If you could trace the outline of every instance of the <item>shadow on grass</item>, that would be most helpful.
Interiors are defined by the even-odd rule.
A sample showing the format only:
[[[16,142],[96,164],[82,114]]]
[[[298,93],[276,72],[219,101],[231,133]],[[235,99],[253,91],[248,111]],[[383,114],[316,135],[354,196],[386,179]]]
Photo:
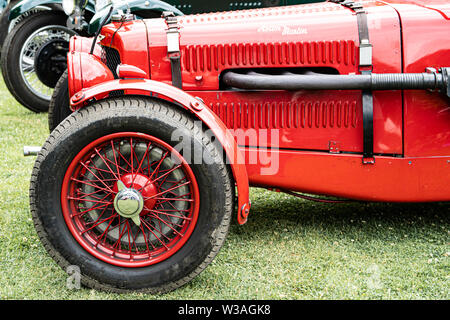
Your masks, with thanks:
[[[242,228],[234,221],[232,225],[231,234],[250,234],[254,232],[264,232],[288,229],[293,232],[299,232],[307,230],[321,231],[325,234],[350,234],[361,231],[366,232],[369,237],[382,238],[386,236],[383,230],[389,230],[390,235],[404,237],[408,235],[415,236],[423,235],[443,240],[443,234],[447,235],[450,227],[450,202],[426,203],[394,203],[372,202],[324,203],[303,200],[286,194],[267,191],[263,189],[252,189],[251,195],[252,207],[246,227]]]

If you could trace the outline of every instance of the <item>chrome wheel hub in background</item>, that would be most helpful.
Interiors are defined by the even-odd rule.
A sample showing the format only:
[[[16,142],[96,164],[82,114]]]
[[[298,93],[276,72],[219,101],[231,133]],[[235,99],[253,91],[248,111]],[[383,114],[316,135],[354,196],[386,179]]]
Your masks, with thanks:
[[[53,88],[46,85],[40,81],[35,69],[35,59],[42,46],[48,43],[52,40],[59,40],[68,42],[71,36],[77,34],[72,30],[71,30],[66,27],[58,25],[51,25],[40,28],[30,35],[23,45],[20,54],[19,66],[22,78],[28,89],[41,98],[50,101],[53,90]]]

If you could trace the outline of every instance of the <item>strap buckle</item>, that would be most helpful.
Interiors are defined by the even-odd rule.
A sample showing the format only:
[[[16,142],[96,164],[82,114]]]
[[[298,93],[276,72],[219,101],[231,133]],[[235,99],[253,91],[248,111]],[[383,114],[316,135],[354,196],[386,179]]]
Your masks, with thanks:
[[[165,20],[168,27],[166,32],[167,38],[167,46],[168,56],[171,62],[172,81],[172,85],[181,89],[182,87],[181,64],[180,60],[181,60],[179,32],[178,20],[174,13],[170,11],[163,11],[162,16]]]
[[[168,52],[171,53],[178,52],[180,51],[179,40],[179,28],[177,18],[173,12],[169,11],[163,11],[162,16],[165,20],[168,26],[168,28],[166,32],[167,36],[167,42]]]

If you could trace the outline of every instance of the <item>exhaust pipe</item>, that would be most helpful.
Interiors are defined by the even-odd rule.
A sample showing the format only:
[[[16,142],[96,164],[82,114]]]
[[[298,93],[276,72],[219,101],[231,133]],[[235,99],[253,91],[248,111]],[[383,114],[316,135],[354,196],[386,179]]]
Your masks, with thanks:
[[[37,156],[41,149],[41,147],[35,146],[24,146],[23,149],[23,155],[26,156]]]
[[[223,82],[228,86],[241,89],[254,90],[290,90],[294,91],[301,90],[393,90],[420,89],[443,90],[450,98],[450,68],[441,68],[439,72],[433,71],[425,73],[371,74],[345,75],[321,74],[312,72],[308,72],[301,74],[288,73],[277,75],[268,75],[255,72],[244,73],[239,73],[232,71],[227,71],[223,76]]]

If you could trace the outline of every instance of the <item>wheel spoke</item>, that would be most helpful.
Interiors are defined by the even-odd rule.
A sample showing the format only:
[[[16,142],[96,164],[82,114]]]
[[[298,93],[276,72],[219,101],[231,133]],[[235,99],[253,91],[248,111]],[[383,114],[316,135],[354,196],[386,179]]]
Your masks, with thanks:
[[[181,234],[163,219],[162,219],[156,214],[152,214],[153,218],[154,217],[167,226],[178,235],[181,236],[183,235]],[[178,227],[182,227],[178,225],[172,223],[172,225],[174,225]]]
[[[169,249],[165,243],[153,232],[151,228],[148,224],[147,222],[143,221],[142,221],[143,223],[147,228],[155,237],[167,250]]]
[[[82,162],[80,162],[81,165],[99,180],[106,188],[109,192],[113,193],[114,191],[101,179],[86,165]]]
[[[120,174],[119,167],[116,155],[116,151],[114,146],[114,142],[115,141],[111,140],[111,148],[114,156],[115,164],[117,171],[117,175],[119,178],[119,180],[121,176]]]
[[[144,161],[148,152],[150,147],[151,147],[151,146],[150,142],[147,146],[146,150],[142,158],[142,160],[141,160],[137,169],[136,172],[137,173],[141,172],[141,168]],[[136,176],[135,177],[134,175],[133,180],[131,185],[133,186]]]
[[[68,42],[70,37],[74,32],[67,28],[59,25],[48,25],[37,30],[28,37],[22,45],[19,58],[19,68],[24,83],[31,93],[42,99],[49,100],[53,89],[44,84],[37,76],[34,66],[37,52],[46,43],[52,40],[59,40]]]
[[[170,214],[166,212],[156,210],[152,209],[149,209],[149,211],[156,214],[160,214],[165,215],[169,217],[173,217],[178,218],[185,220],[192,220],[192,219],[183,215],[179,216],[180,215]]]
[[[103,156],[100,153],[96,147],[95,150],[96,153],[107,167],[108,167],[110,173],[114,175],[114,176],[117,181],[119,178],[110,167]]]
[[[188,181],[178,186],[173,187],[169,189],[156,194],[157,195],[154,195],[146,198],[148,199],[159,198],[157,197],[173,190],[180,188],[187,185],[191,183],[192,182]]]
[[[95,206],[84,211],[79,212],[71,214],[71,218],[80,217],[84,215],[89,212],[100,209],[102,209],[109,206],[108,204],[101,204],[103,205]]]
[[[181,165],[177,165],[179,166],[176,166],[171,169],[167,172],[161,175],[152,181],[152,183],[154,183],[160,179],[164,177],[167,177],[169,174],[178,169],[181,168]],[[160,183],[162,184],[165,182]]]
[[[84,230],[81,232],[82,234],[87,232],[100,225],[101,224],[102,224],[107,221],[115,218],[115,216],[111,216],[109,217],[104,219],[98,222],[89,228]]]

